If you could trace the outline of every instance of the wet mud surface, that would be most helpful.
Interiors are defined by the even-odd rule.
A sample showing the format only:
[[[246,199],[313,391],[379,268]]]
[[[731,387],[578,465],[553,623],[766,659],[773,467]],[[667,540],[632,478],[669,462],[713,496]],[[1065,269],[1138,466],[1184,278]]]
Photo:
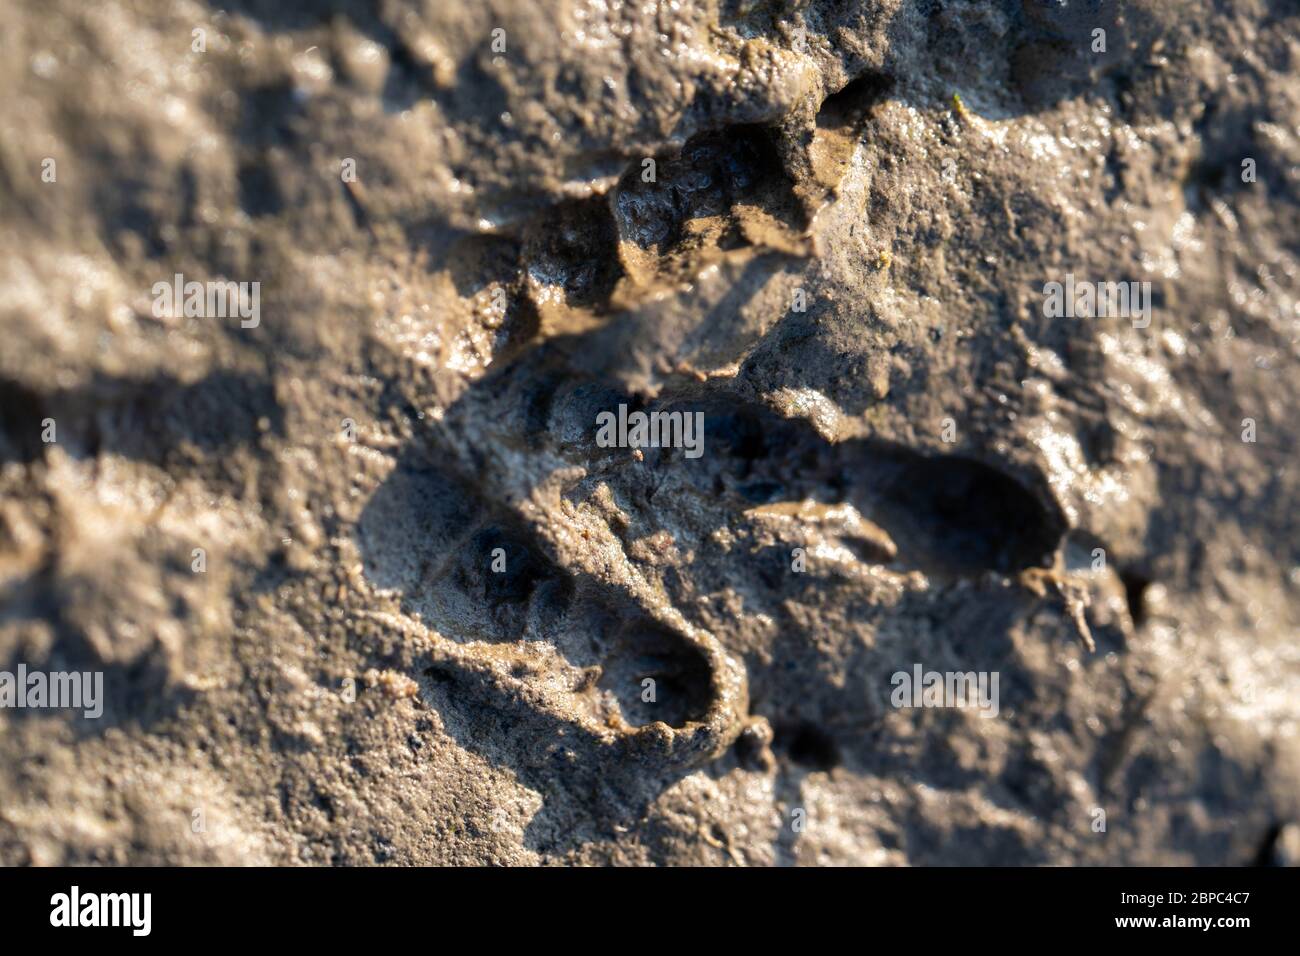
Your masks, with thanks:
[[[1300,819],[1300,535],[1296,509],[1300,325],[1300,9],[1288,2],[719,2],[634,5],[597,0],[93,4],[7,2],[0,67],[0,667],[103,672],[104,715],[0,708],[0,863],[239,864],[1244,864],[1285,861]],[[998,712],[895,706],[891,676],[914,669],[999,675]],[[703,416],[702,453],[598,444],[596,418],[616,408]],[[260,283],[259,321],[159,312],[151,289],[185,279]],[[1149,316],[1048,316],[1044,286],[1067,279],[1149,283]]]

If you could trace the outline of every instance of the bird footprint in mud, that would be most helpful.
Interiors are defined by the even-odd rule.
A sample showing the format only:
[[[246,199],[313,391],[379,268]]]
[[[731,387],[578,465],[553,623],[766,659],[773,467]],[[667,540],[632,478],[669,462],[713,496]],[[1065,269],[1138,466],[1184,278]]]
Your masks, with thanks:
[[[715,386],[701,373],[670,388],[652,369],[696,340],[694,331],[654,304],[675,282],[730,262],[734,281],[708,312],[717,367],[742,358],[758,332],[733,321],[738,307],[782,257],[805,254],[812,217],[831,195],[853,153],[862,116],[885,87],[879,78],[864,78],[830,99],[807,136],[746,128],[695,138],[652,186],[626,175],[610,201],[587,201],[523,230],[529,305],[492,372],[477,381],[404,454],[361,518],[358,536],[370,581],[399,594],[402,614],[391,619],[426,650],[424,695],[465,746],[514,771],[541,794],[564,790],[595,827],[619,826],[679,777],[725,751],[751,723],[751,689],[765,699],[752,713],[802,727],[804,700],[870,709],[870,695],[841,684],[820,695],[805,682],[837,680],[787,620],[807,588],[843,571],[890,565],[896,580],[913,569],[936,577],[1015,572],[1044,563],[1059,545],[1066,524],[1047,493],[973,459],[935,458],[878,441],[829,442],[812,425]],[[696,448],[611,448],[596,439],[601,414],[644,409],[653,393],[657,410],[704,413],[704,455]],[[879,617],[881,590],[869,588],[839,609],[849,617]],[[792,632],[756,639],[752,628]]]
[[[736,622],[701,612],[701,595],[738,594],[775,608],[797,593],[790,580],[825,581],[827,564],[853,568],[888,567],[895,580],[914,570],[931,579],[976,580],[985,574],[1015,575],[1051,565],[1067,526],[1046,490],[975,459],[926,454],[875,440],[828,441],[807,422],[698,384],[655,407],[704,412],[705,455],[692,461],[678,448],[602,448],[595,440],[598,415],[639,399],[571,361],[580,337],[563,348],[541,347],[473,386],[425,439],[413,442],[364,511],[358,533],[370,581],[400,594],[402,615],[391,619],[426,649],[424,693],[455,737],[543,794],[563,791],[587,809],[587,827],[624,825],[676,779],[725,750],[749,724],[751,681],[768,704],[791,697],[789,665],[737,650]],[[819,566],[803,576],[789,559],[799,547]],[[727,557],[717,541],[742,536],[746,554]]]

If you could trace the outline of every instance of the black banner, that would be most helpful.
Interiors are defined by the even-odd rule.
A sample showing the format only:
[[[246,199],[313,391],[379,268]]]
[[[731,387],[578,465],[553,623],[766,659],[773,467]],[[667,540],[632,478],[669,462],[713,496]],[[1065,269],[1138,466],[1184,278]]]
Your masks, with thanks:
[[[533,944],[575,933],[591,941],[652,940],[656,933],[690,934],[718,932],[732,940],[779,926],[824,934],[852,932],[855,938],[971,939],[989,931],[1051,933],[1053,941],[1133,937],[1184,944],[1194,936],[1228,945],[1294,928],[1299,880],[1292,869],[929,869],[784,870],[262,869],[49,869],[0,871],[0,909],[6,941],[77,936],[130,945],[146,940],[208,943],[241,941],[370,945],[390,935],[393,941],[435,930],[456,936],[481,934],[481,944],[496,946],[515,934]]]

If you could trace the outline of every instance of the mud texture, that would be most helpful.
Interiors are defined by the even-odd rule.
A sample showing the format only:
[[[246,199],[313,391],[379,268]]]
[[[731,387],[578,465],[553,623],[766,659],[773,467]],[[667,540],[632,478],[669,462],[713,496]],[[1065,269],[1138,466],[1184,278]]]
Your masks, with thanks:
[[[1300,811],[1300,529],[1296,438],[1300,435],[1300,6],[1284,0],[1111,1],[395,0],[371,3],[3,1],[0,73],[0,666],[104,672],[105,714],[0,709],[0,864],[1238,864],[1292,860]],[[916,666],[1000,674],[1000,713],[892,707],[890,675]],[[597,447],[595,418],[616,407],[705,413],[705,453]],[[1152,319],[1045,317],[1043,285],[1066,277],[1151,282]],[[152,287],[173,277],[261,283],[260,322],[156,314]]]

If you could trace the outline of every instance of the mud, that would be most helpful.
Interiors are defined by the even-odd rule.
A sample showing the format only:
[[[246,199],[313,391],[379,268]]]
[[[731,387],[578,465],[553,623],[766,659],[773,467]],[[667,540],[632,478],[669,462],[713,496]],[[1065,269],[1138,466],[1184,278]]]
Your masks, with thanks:
[[[145,3],[6,2],[0,57],[0,667],[103,672],[104,716],[0,707],[0,863],[245,864],[1240,864],[1293,861],[1300,807],[1300,536],[1297,527],[1300,13],[1291,2],[741,1],[631,5],[609,0]],[[618,408],[705,413],[704,450],[598,447],[595,416]],[[891,705],[891,674],[922,670],[998,673],[998,714]],[[1078,280],[1150,283],[1151,321],[1045,315],[1044,284]],[[151,289],[178,273],[194,281],[260,282],[260,321],[158,313]]]

